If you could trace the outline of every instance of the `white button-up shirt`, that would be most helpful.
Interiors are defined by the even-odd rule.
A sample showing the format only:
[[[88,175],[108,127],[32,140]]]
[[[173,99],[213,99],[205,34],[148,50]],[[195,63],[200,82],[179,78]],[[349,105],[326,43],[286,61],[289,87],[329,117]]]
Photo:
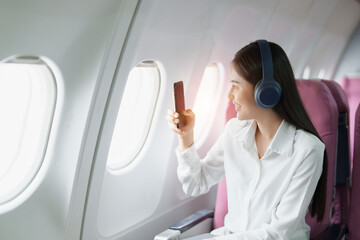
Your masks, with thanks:
[[[263,157],[259,159],[255,140],[256,120],[241,121],[235,118],[227,123],[224,131],[204,159],[200,159],[194,145],[182,153],[177,150],[178,166],[177,172],[185,193],[195,196],[208,192],[211,186],[215,185],[226,176],[228,199],[228,213],[225,218],[225,227],[212,231],[215,235],[232,234],[216,237],[219,240],[265,239],[271,240],[309,239],[310,228],[305,222],[305,217],[310,203],[322,171],[323,157],[325,146],[317,137],[303,130],[297,129],[292,125],[283,120],[272,141],[269,145]]]

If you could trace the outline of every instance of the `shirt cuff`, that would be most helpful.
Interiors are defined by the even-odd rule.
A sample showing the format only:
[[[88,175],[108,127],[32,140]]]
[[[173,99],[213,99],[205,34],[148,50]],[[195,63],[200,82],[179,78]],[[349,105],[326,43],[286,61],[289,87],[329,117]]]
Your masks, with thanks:
[[[178,161],[180,165],[186,164],[187,165],[191,165],[195,162],[198,161],[199,157],[196,149],[195,144],[194,142],[191,146],[184,151],[182,152],[179,151],[179,147],[176,148],[175,151]]]

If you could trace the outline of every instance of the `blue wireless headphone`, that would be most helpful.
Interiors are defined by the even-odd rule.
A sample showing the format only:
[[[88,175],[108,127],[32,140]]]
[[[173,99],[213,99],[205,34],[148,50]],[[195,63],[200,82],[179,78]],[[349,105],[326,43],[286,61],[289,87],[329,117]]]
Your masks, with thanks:
[[[266,109],[274,107],[279,101],[281,96],[282,92],[281,88],[278,82],[276,82],[273,76],[273,67],[272,56],[269,44],[266,40],[258,40],[257,42],[259,46],[261,55],[262,63],[262,68],[263,76],[262,80],[258,82],[258,83],[255,87],[254,92],[255,100],[258,106]]]

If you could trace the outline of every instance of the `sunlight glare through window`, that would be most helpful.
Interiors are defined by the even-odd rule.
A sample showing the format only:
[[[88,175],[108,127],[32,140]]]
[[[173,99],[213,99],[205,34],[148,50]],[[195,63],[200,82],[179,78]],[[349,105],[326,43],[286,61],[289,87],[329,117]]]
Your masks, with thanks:
[[[220,83],[220,75],[219,66],[215,63],[207,66],[204,72],[196,98],[193,110],[196,116],[196,122],[194,132],[194,137],[197,148],[203,143],[210,129],[211,124],[214,117],[218,99],[219,95]]]

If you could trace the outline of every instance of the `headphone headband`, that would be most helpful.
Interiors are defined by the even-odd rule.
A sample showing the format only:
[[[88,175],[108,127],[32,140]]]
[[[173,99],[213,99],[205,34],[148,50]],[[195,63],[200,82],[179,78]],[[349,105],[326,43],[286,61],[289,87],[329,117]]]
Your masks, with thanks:
[[[259,46],[261,55],[262,63],[262,67],[263,77],[262,81],[265,82],[269,81],[269,80],[273,79],[273,67],[272,56],[269,44],[266,40],[258,40],[257,42]]]

